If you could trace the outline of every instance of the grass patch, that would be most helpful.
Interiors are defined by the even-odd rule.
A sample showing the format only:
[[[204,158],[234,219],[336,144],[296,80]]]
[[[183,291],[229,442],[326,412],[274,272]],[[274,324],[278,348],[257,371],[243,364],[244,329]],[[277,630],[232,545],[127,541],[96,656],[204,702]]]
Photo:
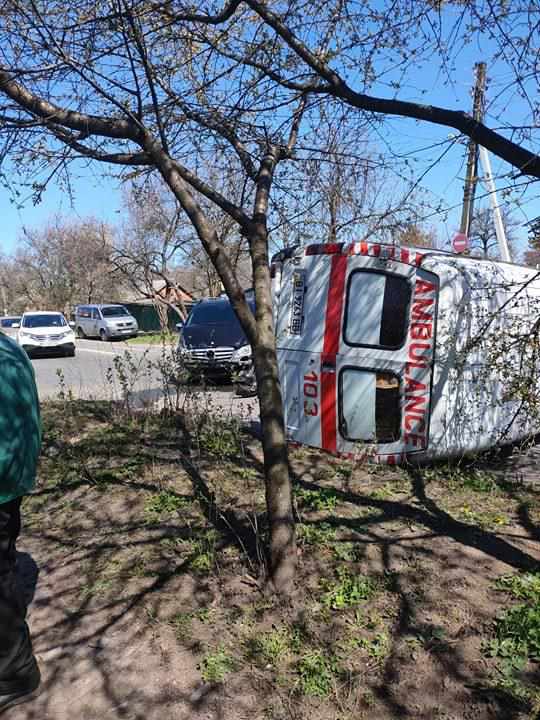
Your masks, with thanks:
[[[522,601],[505,610],[495,621],[493,638],[484,645],[488,655],[498,659],[498,676],[496,680],[496,686],[508,692],[518,700],[526,702],[531,706],[536,703],[540,710],[540,691],[526,680],[523,672],[529,663],[540,663],[540,573],[524,573],[526,574],[503,576],[494,583],[497,589],[504,592],[516,600]]]
[[[178,334],[172,333],[163,333],[158,332],[154,333],[150,333],[140,334],[133,338],[130,338],[126,341],[128,345],[174,345],[178,343]]]
[[[350,562],[354,562],[359,560],[359,550],[358,546],[354,543],[350,542],[342,542],[340,543],[336,543],[332,548],[333,553],[336,559],[340,561]]]
[[[81,586],[80,595],[81,600],[84,601],[91,597],[103,597],[109,592],[113,584],[113,577],[103,577],[97,579],[93,582],[84,584]]]
[[[175,634],[179,640],[182,640],[189,635],[193,618],[193,612],[178,612],[173,615],[169,622],[170,626],[174,628]]]
[[[326,488],[322,488],[315,490],[297,488],[295,491],[295,496],[298,503],[304,510],[319,511],[331,511],[335,510],[338,500],[338,495],[336,491]]]
[[[249,639],[247,643],[249,657],[255,660],[260,666],[273,665],[277,665],[290,653],[294,643],[293,635],[289,629],[285,628],[275,628],[270,631]]]
[[[190,568],[197,574],[208,574],[213,570],[216,560],[216,544],[220,535],[215,529],[209,529],[198,537],[191,539],[185,543],[190,555],[188,563]]]
[[[522,665],[529,659],[540,663],[540,573],[527,573],[522,575],[506,576],[498,579],[495,586],[521,602],[509,608],[497,619],[495,627],[495,639],[488,645],[492,655],[507,658],[515,658],[518,665]]]
[[[315,523],[311,524],[299,523],[297,526],[297,534],[299,545],[309,545],[321,547],[327,547],[336,540],[336,529],[327,523]]]
[[[171,491],[163,490],[148,498],[144,507],[144,514],[151,520],[160,520],[163,516],[173,514],[184,508],[190,506],[192,502],[192,498],[188,498],[178,495]]]
[[[203,423],[196,436],[198,448],[203,453],[220,459],[225,458],[236,458],[242,454],[242,443],[240,427],[237,421],[231,418],[227,421],[219,419],[214,419]]]
[[[478,510],[474,509],[468,504],[464,504],[458,508],[457,514],[460,519],[472,525],[477,525],[483,529],[487,529],[497,527],[502,527],[508,523],[507,515],[503,512],[498,510]]]
[[[373,579],[363,575],[354,573],[346,567],[341,566],[337,568],[337,578],[333,581],[325,579],[321,579],[321,586],[324,591],[322,598],[322,605],[333,610],[341,610],[355,606],[364,601],[371,599],[377,591],[377,583]]]
[[[236,691],[257,704],[241,711],[256,716],[271,707],[270,718],[317,716],[321,720],[369,717],[392,720],[398,707],[412,717],[431,702],[430,689],[437,686],[441,701],[432,714],[488,720],[496,703],[516,700],[515,706],[533,708],[538,700],[538,618],[540,574],[505,575],[496,582],[504,612],[495,620],[478,597],[489,592],[494,544],[516,547],[532,558],[534,544],[521,541],[538,521],[539,493],[524,486],[506,486],[481,467],[398,470],[339,461],[312,450],[290,452],[298,515],[298,560],[294,597],[284,603],[265,583],[267,568],[267,526],[259,445],[207,403],[204,410],[154,413],[149,410],[124,414],[116,407],[68,402],[42,405],[47,432],[37,494],[26,499],[23,509],[32,553],[40,567],[50,560],[58,585],[45,593],[64,593],[71,622],[58,625],[59,642],[69,644],[71,634],[85,629],[80,624],[97,606],[105,622],[129,606],[130,621],[109,636],[119,649],[131,641],[163,649],[163,658],[186,663],[186,673],[207,683],[227,683],[222,715],[232,717]],[[482,562],[464,563],[462,530],[448,516],[467,521]],[[423,664],[419,683],[392,683],[393,706],[381,697],[380,688],[387,687],[389,667],[400,678],[412,678],[428,652],[433,662]],[[482,667],[492,668],[493,677],[479,679],[478,645],[485,651]],[[489,704],[469,690],[480,683],[490,696]],[[189,473],[180,452],[191,450]],[[246,545],[248,559],[232,535]],[[435,538],[431,520],[437,518]]]
[[[530,601],[532,605],[540,604],[540,572],[536,573],[527,573],[520,575],[509,575],[498,578],[495,584],[496,588],[509,594],[515,598]]]
[[[432,467],[422,469],[421,473],[424,480],[429,482],[433,481],[446,483],[448,487],[454,490],[460,488],[472,491],[478,493],[492,493],[498,489],[498,485],[494,473],[488,469],[468,464],[463,464],[447,462],[438,464]]]
[[[387,656],[390,648],[390,639],[387,633],[381,632],[370,638],[360,638],[358,642],[360,648],[364,650],[370,659],[374,660],[377,663],[382,663]]]
[[[222,683],[226,676],[235,669],[236,664],[233,658],[227,651],[222,644],[216,650],[205,655],[200,664],[200,669],[202,678],[205,682],[212,683]]]
[[[135,479],[141,475],[146,464],[145,459],[138,457],[128,458],[122,463],[112,467],[106,468],[96,468],[89,471],[87,477],[94,483],[98,485],[104,485],[129,482]]]
[[[335,684],[337,673],[337,663],[334,657],[326,653],[319,649],[315,649],[306,652],[300,659],[296,666],[296,670],[298,677],[298,686],[302,694],[313,697],[324,698],[329,696]]]

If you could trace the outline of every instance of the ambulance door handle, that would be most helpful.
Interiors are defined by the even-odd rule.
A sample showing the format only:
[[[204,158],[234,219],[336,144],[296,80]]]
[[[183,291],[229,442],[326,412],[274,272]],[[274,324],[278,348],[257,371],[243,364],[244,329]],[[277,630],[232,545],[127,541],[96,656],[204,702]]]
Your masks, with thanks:
[[[335,362],[324,361],[321,365],[321,372],[331,372],[335,373],[336,371],[336,366]]]

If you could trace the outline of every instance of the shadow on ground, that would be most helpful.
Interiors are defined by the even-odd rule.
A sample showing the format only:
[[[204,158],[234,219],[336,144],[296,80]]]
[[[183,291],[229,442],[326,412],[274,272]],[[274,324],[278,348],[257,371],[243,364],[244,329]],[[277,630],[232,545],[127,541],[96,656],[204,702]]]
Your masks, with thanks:
[[[488,490],[470,490],[468,475],[360,467],[303,449],[290,453],[299,533],[298,591],[292,601],[282,605],[264,589],[266,526],[260,447],[231,421],[210,426],[204,416],[187,428],[183,416],[119,417],[107,404],[56,405],[45,407],[45,451],[37,493],[25,501],[19,570],[31,604],[29,620],[43,672],[43,692],[37,700],[19,709],[20,719],[108,718],[155,719],[328,718],[462,718],[514,720],[530,716],[528,704],[496,680],[496,665],[482,650],[496,616],[508,600],[492,585],[503,574],[538,569],[538,494],[534,489],[493,481]],[[469,475],[480,488],[483,476]],[[539,680],[531,667],[530,686]]]

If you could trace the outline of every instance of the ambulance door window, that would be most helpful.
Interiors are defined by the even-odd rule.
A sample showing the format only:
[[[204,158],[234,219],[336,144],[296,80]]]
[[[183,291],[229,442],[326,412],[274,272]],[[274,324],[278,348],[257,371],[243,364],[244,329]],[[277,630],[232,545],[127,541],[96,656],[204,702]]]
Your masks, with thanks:
[[[411,284],[401,276],[375,271],[363,271],[352,272],[348,280],[344,334],[344,341],[351,346],[374,347],[386,349],[399,349],[406,340],[411,292]]]
[[[347,367],[340,372],[339,390],[340,430],[344,438],[351,441],[360,441],[378,443],[392,443],[400,438],[401,416],[400,389],[398,377],[391,373]]]

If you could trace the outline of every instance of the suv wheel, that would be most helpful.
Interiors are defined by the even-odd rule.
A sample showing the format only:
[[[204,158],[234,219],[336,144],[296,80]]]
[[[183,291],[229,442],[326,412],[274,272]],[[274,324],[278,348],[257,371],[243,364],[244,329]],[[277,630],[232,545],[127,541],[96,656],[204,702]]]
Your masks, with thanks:
[[[86,336],[83,330],[79,325],[77,328],[77,337],[83,339],[86,337]]]
[[[105,330],[105,329],[101,328],[99,332],[99,336],[101,340],[102,341],[106,341],[108,340],[108,336]]]

